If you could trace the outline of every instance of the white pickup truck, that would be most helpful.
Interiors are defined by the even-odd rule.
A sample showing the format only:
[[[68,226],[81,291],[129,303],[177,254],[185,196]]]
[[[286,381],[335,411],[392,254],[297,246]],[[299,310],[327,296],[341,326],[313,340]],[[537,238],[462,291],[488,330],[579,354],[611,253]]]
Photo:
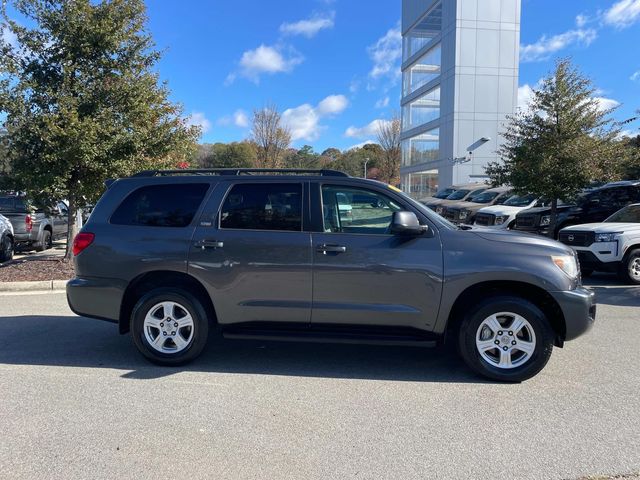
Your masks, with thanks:
[[[588,276],[594,271],[616,272],[625,281],[635,284],[640,284],[640,202],[626,206],[600,223],[593,223],[570,226],[561,230],[559,234],[559,241],[571,247],[577,252],[583,276]]]
[[[474,225],[479,226],[498,229],[509,229],[514,226],[516,214],[521,211],[529,208],[546,206],[546,202],[529,193],[528,195],[515,195],[508,199],[503,204],[490,206],[481,208],[475,216]]]

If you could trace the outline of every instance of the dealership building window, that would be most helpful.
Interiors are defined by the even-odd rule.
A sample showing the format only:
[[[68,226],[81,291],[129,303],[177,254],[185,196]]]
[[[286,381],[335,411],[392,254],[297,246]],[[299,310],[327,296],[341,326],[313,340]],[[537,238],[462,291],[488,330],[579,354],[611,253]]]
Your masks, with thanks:
[[[404,130],[411,129],[440,118],[440,87],[437,86],[402,107],[403,117],[403,124]]]
[[[403,59],[407,59],[421,50],[431,43],[441,32],[442,28],[442,3],[438,2],[416,25],[403,39]]]
[[[420,57],[403,75],[403,95],[405,96],[415,91],[419,88],[437,78],[441,72],[441,45],[437,44]]]
[[[402,141],[402,167],[417,165],[435,161],[439,158],[439,130],[435,129],[430,131],[420,134]]]

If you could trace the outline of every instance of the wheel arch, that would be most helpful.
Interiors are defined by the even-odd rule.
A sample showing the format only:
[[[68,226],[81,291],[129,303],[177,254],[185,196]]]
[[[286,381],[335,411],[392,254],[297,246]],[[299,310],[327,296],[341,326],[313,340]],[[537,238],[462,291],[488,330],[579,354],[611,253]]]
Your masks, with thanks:
[[[557,301],[546,291],[542,288],[529,283],[516,281],[485,281],[468,287],[458,295],[449,313],[445,334],[446,343],[454,342],[460,326],[470,305],[474,305],[483,300],[492,296],[500,296],[511,295],[526,299],[541,309],[549,321],[555,335],[555,345],[562,348],[566,332],[566,325],[564,315]]]
[[[202,283],[192,276],[184,272],[172,271],[161,271],[146,272],[137,276],[130,282],[124,293],[120,308],[119,323],[119,332],[122,334],[128,333],[130,328],[130,318],[134,307],[139,298],[146,293],[156,288],[166,288],[177,287],[188,291],[194,295],[201,303],[205,309],[210,322],[217,323],[217,317],[213,303],[208,293]]]

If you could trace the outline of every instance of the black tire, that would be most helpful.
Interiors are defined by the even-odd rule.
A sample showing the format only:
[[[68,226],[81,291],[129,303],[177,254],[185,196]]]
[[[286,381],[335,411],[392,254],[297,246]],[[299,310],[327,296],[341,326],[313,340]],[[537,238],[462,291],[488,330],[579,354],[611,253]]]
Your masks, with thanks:
[[[39,252],[47,250],[51,248],[52,248],[52,239],[51,232],[48,230],[44,230],[41,242],[40,241],[39,245],[34,249]]]
[[[548,361],[553,350],[554,338],[554,333],[543,312],[534,304],[523,298],[511,296],[499,296],[485,299],[463,319],[459,332],[459,348],[462,357],[469,367],[477,373],[490,379],[507,382],[521,382],[534,376],[544,368]],[[535,333],[535,347],[529,358],[520,365],[507,369],[492,364],[481,355],[476,345],[476,335],[483,321],[492,315],[501,312],[511,312],[525,318]],[[508,332],[508,324],[505,324],[505,332]],[[524,355],[516,350],[516,355]],[[500,354],[498,349],[495,354]]]
[[[14,250],[14,246],[13,242],[9,236],[4,236],[0,242],[0,263],[9,261],[13,259]]]
[[[133,309],[130,321],[130,329],[134,343],[140,352],[149,360],[159,365],[176,366],[190,362],[200,355],[206,345],[209,331],[209,323],[206,312],[201,302],[189,292],[178,288],[159,288],[151,291],[140,298]],[[145,319],[160,302],[173,302],[179,305],[183,311],[189,314],[193,320],[193,332],[187,328],[186,332],[190,337],[185,348],[174,353],[170,352],[162,352],[152,346],[146,334]],[[170,347],[173,340],[171,336],[165,336],[166,341],[164,345]],[[159,338],[163,332],[158,329],[158,334],[155,338]],[[157,330],[152,327],[153,333]]]
[[[635,285],[640,285],[640,247],[627,252],[620,265],[620,268],[618,273],[621,280],[627,283]]]
[[[584,278],[590,277],[593,274],[594,270],[589,268],[582,268],[580,269],[581,275]]]

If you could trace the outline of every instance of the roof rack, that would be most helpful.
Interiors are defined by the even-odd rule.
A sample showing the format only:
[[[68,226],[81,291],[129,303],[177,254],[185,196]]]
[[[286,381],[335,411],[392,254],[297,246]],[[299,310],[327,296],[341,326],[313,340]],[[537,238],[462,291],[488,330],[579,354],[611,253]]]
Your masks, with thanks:
[[[258,174],[265,174],[269,173],[280,174],[313,174],[321,176],[348,177],[349,175],[340,171],[328,169],[279,169],[254,168],[212,168],[208,169],[185,169],[163,170],[145,170],[133,175],[132,177],[148,177],[178,175],[228,175],[232,176]]]

